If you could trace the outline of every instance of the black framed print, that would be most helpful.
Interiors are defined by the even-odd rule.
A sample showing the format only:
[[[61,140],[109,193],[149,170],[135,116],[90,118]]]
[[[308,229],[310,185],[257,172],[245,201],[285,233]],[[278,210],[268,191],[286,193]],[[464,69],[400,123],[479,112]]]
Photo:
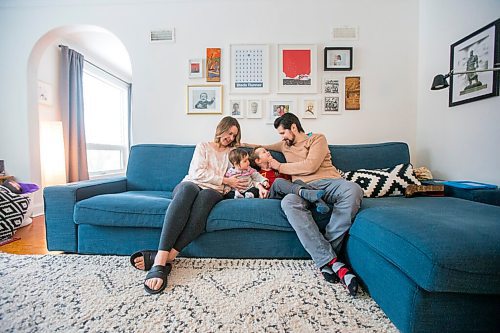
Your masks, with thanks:
[[[462,72],[467,72],[469,73],[450,75],[449,102],[450,107],[483,99],[499,95],[499,71],[482,71],[480,70],[490,69],[500,62],[500,51],[499,47],[500,41],[500,18],[451,45],[450,50],[450,70],[455,73]]]
[[[352,63],[353,51],[352,47],[325,47],[324,52],[324,71],[348,71],[352,70]]]

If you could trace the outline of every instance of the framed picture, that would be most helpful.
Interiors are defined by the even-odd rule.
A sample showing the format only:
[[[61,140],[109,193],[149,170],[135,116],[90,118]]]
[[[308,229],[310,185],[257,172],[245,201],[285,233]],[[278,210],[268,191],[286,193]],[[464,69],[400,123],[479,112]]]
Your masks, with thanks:
[[[262,118],[262,100],[258,99],[250,99],[248,100],[247,101],[247,110],[246,117],[252,119],[257,119]]]
[[[222,85],[187,85],[187,114],[222,114]]]
[[[264,44],[260,45],[230,45],[231,61],[230,93],[269,93],[269,46]]]
[[[345,77],[345,110],[360,110],[360,77]]]
[[[352,70],[352,47],[325,47],[324,52],[324,71],[347,71]]]
[[[229,110],[228,114],[233,117],[236,118],[244,118],[244,107],[243,100],[239,99],[230,99],[229,104]]]
[[[277,93],[317,93],[317,83],[318,79],[317,74],[317,49],[316,45],[309,44],[305,45],[278,45],[278,84]]]
[[[325,94],[338,94],[342,91],[341,90],[340,80],[337,78],[324,77],[323,80],[323,88],[322,92]]]
[[[341,103],[340,96],[324,96],[323,99],[323,110],[322,114],[327,115],[340,115],[341,113]]]
[[[295,100],[291,99],[281,99],[279,100],[271,100],[269,101],[269,105],[267,117],[267,123],[269,124],[273,124],[275,119],[284,114],[285,113],[296,113],[295,110],[295,104],[296,104]]]
[[[220,82],[221,78],[220,79],[221,69],[221,48],[207,48],[207,56],[206,60],[207,64],[206,69],[207,67],[207,82]]]
[[[301,105],[300,114],[301,118],[308,119],[313,119],[317,118],[317,115],[320,108],[319,105],[319,99],[315,98],[303,98],[302,101]]]
[[[500,63],[500,18],[455,43],[451,45],[450,56],[450,69],[455,72],[472,71],[493,68],[495,64]],[[500,71],[485,71],[454,75],[450,76],[449,101],[450,107],[483,99],[499,95],[499,85]]]
[[[203,68],[203,64],[202,59],[190,59],[189,62],[189,78],[202,78],[204,77]]]
[[[53,104],[53,96],[52,85],[43,81],[38,81],[38,103],[41,104],[45,105],[50,106]]]

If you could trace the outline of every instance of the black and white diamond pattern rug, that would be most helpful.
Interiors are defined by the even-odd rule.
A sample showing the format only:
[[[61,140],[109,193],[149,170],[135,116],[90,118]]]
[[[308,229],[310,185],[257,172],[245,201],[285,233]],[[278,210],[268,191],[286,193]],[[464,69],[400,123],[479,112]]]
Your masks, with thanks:
[[[372,299],[363,291],[355,298],[350,297],[340,284],[328,284],[310,260],[259,260],[191,259],[181,258],[175,263],[165,291],[159,295],[147,295],[141,286],[146,273],[131,268],[127,257],[112,256],[62,255],[27,256],[0,254],[0,332],[397,332],[397,330]]]

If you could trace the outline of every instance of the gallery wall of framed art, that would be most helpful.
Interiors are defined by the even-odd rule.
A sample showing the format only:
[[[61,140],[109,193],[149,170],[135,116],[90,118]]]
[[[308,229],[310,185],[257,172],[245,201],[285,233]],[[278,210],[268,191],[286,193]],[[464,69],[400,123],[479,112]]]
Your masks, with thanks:
[[[324,115],[341,115],[343,111],[360,110],[360,77],[341,74],[353,70],[353,46],[323,47],[316,44],[239,44],[229,44],[229,51],[226,56],[222,47],[206,48],[206,59],[193,57],[189,61],[189,79],[204,80],[208,83],[229,81],[228,98],[222,94],[222,84],[216,86],[200,84],[188,85],[187,109],[189,114],[226,114],[241,119],[266,119],[266,123],[271,123],[278,116],[286,112],[292,112],[304,119],[316,119]],[[229,69],[228,77],[224,78],[222,68]],[[277,68],[274,76],[271,68]],[[318,50],[322,50],[323,54],[318,54]],[[224,98],[228,99],[223,103]]]

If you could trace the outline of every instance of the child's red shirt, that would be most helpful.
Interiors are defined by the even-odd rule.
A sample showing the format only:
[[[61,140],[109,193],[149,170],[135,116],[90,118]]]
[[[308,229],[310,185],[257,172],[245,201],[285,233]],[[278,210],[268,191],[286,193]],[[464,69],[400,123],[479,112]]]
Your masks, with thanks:
[[[269,180],[269,186],[273,186],[272,185],[277,178],[283,178],[287,180],[291,180],[291,176],[284,174],[279,173],[277,170],[262,170],[262,169],[258,171],[261,175]]]

